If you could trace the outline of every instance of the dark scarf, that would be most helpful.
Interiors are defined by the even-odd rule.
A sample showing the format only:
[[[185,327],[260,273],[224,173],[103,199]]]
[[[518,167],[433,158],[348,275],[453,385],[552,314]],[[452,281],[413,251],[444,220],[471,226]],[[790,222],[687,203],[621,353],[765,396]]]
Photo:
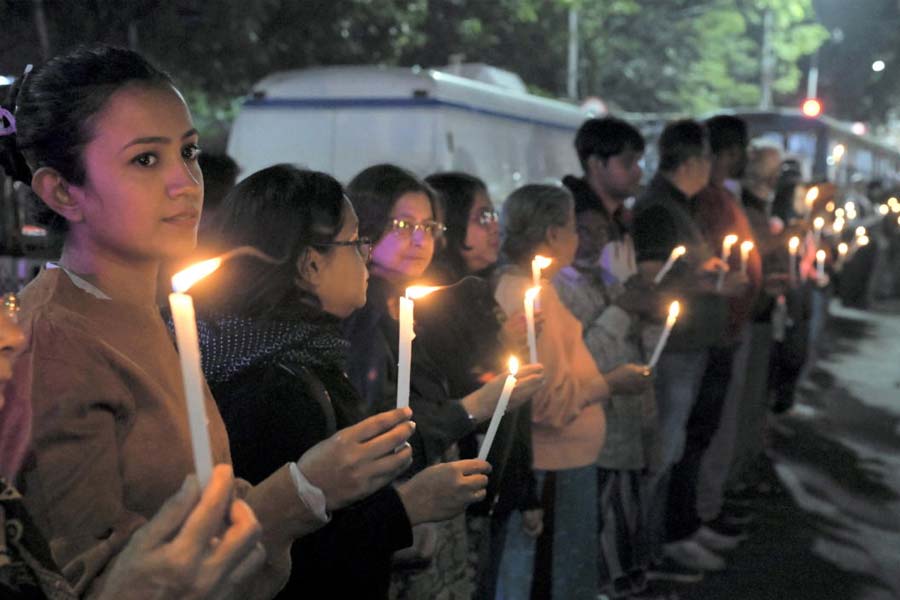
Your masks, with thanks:
[[[201,315],[198,321],[198,327],[202,358],[202,369],[210,384],[227,381],[251,366],[287,361],[294,362],[307,366],[344,369],[350,343],[340,336],[340,323],[338,319],[329,315],[321,315],[314,319],[306,320],[278,318],[266,319],[248,318],[224,314]]]

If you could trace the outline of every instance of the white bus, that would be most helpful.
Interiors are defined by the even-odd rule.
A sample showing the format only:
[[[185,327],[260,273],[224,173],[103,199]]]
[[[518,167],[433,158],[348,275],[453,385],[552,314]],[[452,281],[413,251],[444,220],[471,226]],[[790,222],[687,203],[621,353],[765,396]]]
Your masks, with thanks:
[[[574,105],[529,94],[516,74],[480,65],[461,65],[471,78],[437,70],[364,66],[343,66],[279,72],[257,82],[231,128],[227,151],[240,165],[243,177],[270,165],[286,162],[330,173],[345,183],[365,167],[384,162],[398,164],[422,176],[439,171],[458,170],[477,175],[485,181],[493,198],[500,200],[513,189],[525,183],[558,179],[568,173],[581,173],[573,143],[577,129],[590,114]]]

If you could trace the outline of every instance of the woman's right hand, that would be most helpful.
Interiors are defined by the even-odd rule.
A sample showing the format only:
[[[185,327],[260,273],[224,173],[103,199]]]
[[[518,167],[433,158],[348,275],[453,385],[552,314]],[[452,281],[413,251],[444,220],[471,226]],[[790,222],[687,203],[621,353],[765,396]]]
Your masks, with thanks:
[[[407,481],[397,485],[396,488],[412,525],[447,520],[463,512],[468,505],[482,500],[485,496],[491,466],[486,461],[475,459],[436,464],[425,469]]]
[[[415,424],[410,420],[412,413],[408,407],[384,412],[368,418],[353,426],[341,430],[332,436],[309,449],[299,460],[297,464],[304,476],[324,493],[327,510],[339,509],[371,494],[390,482],[407,469],[412,461],[412,450],[406,442],[415,430]]]
[[[491,418],[498,402],[506,379],[508,374],[498,374],[480,388],[462,399],[461,403],[465,410],[479,423],[483,423]],[[544,385],[544,367],[540,364],[528,364],[520,367],[516,376],[516,385],[510,398],[507,410],[511,411],[521,406],[537,391]]]
[[[104,600],[133,599],[181,598],[193,600],[204,598],[231,598],[236,592],[235,586],[257,571],[265,562],[265,551],[259,542],[261,529],[250,507],[241,500],[233,500],[234,479],[231,467],[227,465],[215,466],[209,485],[202,493],[195,477],[189,476],[180,491],[170,498],[149,522],[135,532],[126,546],[113,563],[103,582],[99,597]]]

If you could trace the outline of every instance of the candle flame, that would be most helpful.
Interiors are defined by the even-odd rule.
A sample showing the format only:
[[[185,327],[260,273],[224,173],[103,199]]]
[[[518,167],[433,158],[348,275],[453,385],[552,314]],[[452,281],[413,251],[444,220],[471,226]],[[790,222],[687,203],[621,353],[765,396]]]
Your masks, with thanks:
[[[552,259],[541,255],[536,255],[531,263],[539,269],[545,269],[552,263]]]
[[[750,241],[744,241],[741,245],[741,251],[746,254],[753,250],[755,245],[754,246],[754,242]]]
[[[838,251],[841,256],[846,255],[849,249],[848,244],[847,244],[843,242],[838,245]]]
[[[878,212],[883,216],[887,215],[891,211],[891,207],[885,204],[881,204],[878,208]]]
[[[820,230],[824,227],[824,225],[825,221],[823,217],[817,217],[816,219],[815,217],[813,224],[815,229]]]
[[[800,242],[799,237],[795,236],[790,238],[789,243],[789,247],[792,252],[797,252],[795,251],[799,248]]]
[[[185,293],[195,284],[199,281],[217,270],[221,265],[223,261],[221,257],[217,257],[196,263],[175,274],[172,278],[172,285],[173,291],[180,293]]]
[[[833,222],[832,228],[835,233],[839,233],[843,230],[845,223],[845,221],[841,218],[837,218],[839,219],[835,219],[834,224]]]
[[[817,261],[823,262],[824,261],[826,257],[826,253],[825,251],[820,249],[816,253],[816,257]]]
[[[519,367],[519,363],[518,359],[514,356],[510,356],[508,362],[508,366],[509,374],[513,376],[517,374]]]
[[[869,240],[868,236],[864,235],[857,237],[857,242],[859,246],[864,246],[868,245],[869,241]]]
[[[682,245],[681,246],[677,246],[672,250],[671,255],[672,257],[677,259],[678,258],[682,256],[686,253],[686,247]]]
[[[826,206],[826,210],[831,213],[834,212],[836,207],[834,202],[833,201],[829,201]]]
[[[807,205],[811,205],[818,199],[819,195],[819,188],[816,186],[812,186],[807,192],[805,197],[805,201]]]
[[[730,234],[724,237],[723,243],[723,247],[730,249],[738,240],[738,236],[735,234]]]
[[[844,218],[846,213],[844,209],[842,208],[837,208],[834,213],[835,217],[838,218]]]
[[[406,288],[406,293],[405,295],[407,299],[413,299],[413,300],[421,298],[441,288],[437,286],[414,286]]]
[[[856,237],[866,236],[867,234],[866,228],[862,226],[860,226],[856,228],[855,233]]]
[[[667,321],[667,326],[671,327],[675,323],[680,312],[680,304],[678,301],[674,301],[670,304]]]
[[[542,287],[538,286],[534,287],[528,289],[525,293],[525,299],[528,300],[533,301],[539,293]]]

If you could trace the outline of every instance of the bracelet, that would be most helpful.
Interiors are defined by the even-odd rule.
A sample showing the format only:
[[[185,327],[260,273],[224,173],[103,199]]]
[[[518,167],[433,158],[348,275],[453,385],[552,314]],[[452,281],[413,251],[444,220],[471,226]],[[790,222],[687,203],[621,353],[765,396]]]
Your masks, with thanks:
[[[302,502],[313,514],[317,519],[323,523],[328,523],[331,517],[326,508],[326,499],[324,494],[321,489],[313,485],[303,474],[295,462],[290,462],[289,467],[290,475],[297,489],[298,495]]]

